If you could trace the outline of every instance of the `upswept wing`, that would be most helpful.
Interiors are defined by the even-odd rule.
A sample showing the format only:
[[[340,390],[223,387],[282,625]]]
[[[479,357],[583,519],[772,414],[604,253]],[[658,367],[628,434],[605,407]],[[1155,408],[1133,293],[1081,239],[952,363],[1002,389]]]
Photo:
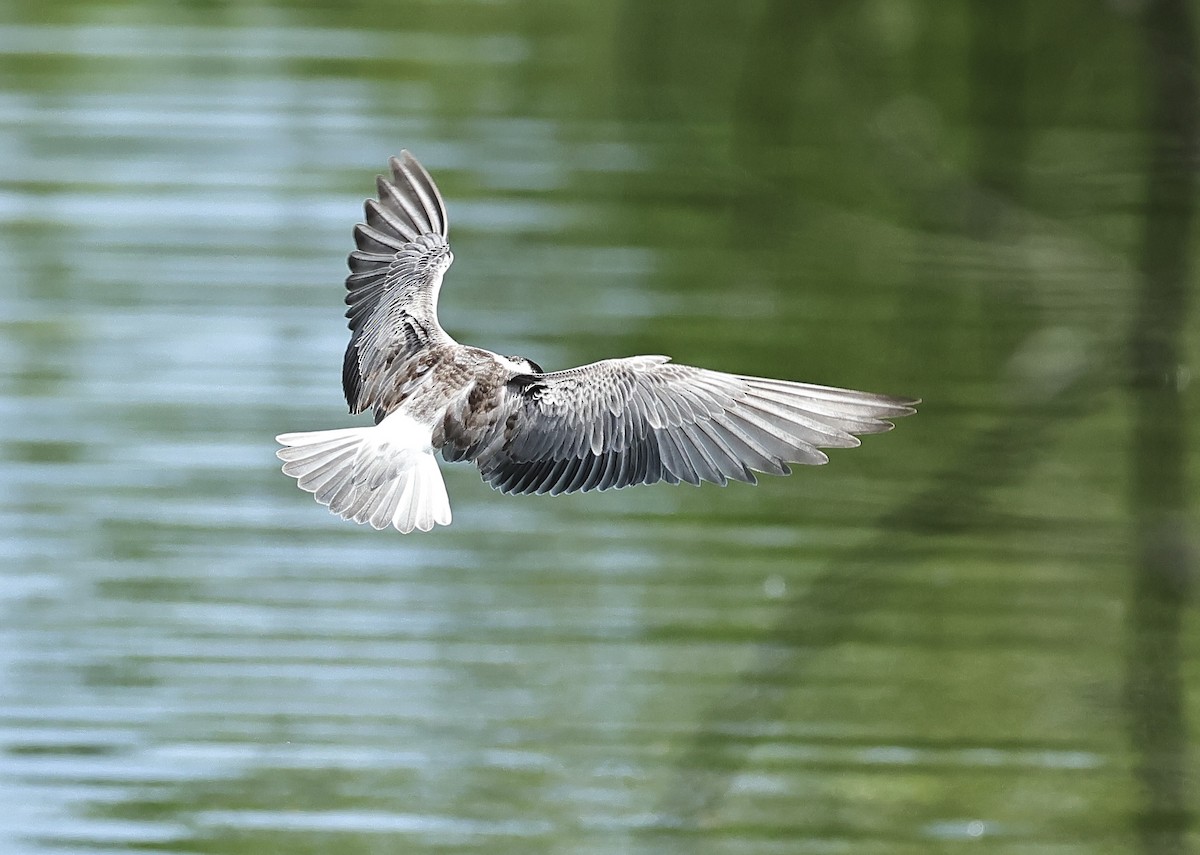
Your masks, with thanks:
[[[754,471],[780,475],[789,474],[789,463],[824,464],[828,457],[818,449],[858,446],[857,434],[881,433],[894,427],[889,420],[912,414],[918,401],[815,385],[728,374],[671,363],[663,355],[601,361],[567,371],[516,377],[509,386],[503,432],[484,446],[475,459],[485,480],[505,493],[566,493],[658,482],[698,484],[702,479],[722,485],[732,480],[756,483]]]
[[[389,409],[395,396],[396,368],[429,346],[452,342],[437,321],[437,298],[443,275],[453,258],[447,242],[448,222],[443,200],[431,177],[408,151],[389,160],[391,178],[377,178],[378,198],[365,201],[365,223],[358,224],[354,231],[357,249],[349,255],[350,274],[346,281],[347,318],[351,336],[343,362],[343,387],[352,414],[375,407],[378,421]]]

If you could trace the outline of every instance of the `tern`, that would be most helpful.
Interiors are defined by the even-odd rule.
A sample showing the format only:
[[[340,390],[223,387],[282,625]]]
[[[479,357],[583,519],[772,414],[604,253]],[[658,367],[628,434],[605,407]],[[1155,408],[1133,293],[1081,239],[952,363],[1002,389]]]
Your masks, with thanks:
[[[452,262],[445,201],[428,173],[407,150],[389,160],[390,177],[377,177],[378,198],[365,201],[365,221],[353,229],[357,248],[350,256],[345,298],[350,338],[343,360],[343,389],[352,414],[374,411],[374,425],[278,435],[283,471],[337,516],[381,530],[391,526],[403,534],[451,523],[451,508],[435,453],[448,462],[473,461],[487,483],[507,494],[560,494],[655,483],[756,482],[755,472],[786,476],[790,464],[825,464],[828,458],[820,449],[858,446],[857,436],[890,431],[894,419],[912,414],[919,400],[795,382],[732,374],[672,363],[668,356],[648,355],[611,359],[550,373],[528,358],[502,355],[456,342],[440,325],[436,310],[443,277]]]

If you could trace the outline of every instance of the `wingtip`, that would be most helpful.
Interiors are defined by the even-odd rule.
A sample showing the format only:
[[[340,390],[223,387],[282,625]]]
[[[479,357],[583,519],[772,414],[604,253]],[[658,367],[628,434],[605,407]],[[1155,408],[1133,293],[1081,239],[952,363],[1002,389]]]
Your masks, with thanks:
[[[397,157],[393,156],[388,159],[388,175],[378,175],[376,180],[377,196],[381,196],[384,191],[385,185],[390,185],[394,186],[402,184],[404,180],[402,163]]]
[[[896,404],[904,411],[895,417],[896,418],[913,415],[917,412],[917,407],[924,402],[919,398],[899,398]]]
[[[389,167],[394,174],[402,174],[405,168],[409,168],[416,167],[423,170],[420,163],[410,151],[406,149],[402,149],[398,155],[394,155],[389,158]]]

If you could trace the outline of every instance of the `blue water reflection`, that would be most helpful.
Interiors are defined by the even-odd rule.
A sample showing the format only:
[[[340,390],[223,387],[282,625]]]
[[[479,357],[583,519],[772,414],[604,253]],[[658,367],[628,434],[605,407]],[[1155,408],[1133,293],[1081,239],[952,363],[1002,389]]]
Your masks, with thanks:
[[[1189,748],[1186,683],[1197,655],[1176,608],[1156,611],[1131,589],[1124,345],[1142,270],[1142,115],[1107,71],[1139,23],[1114,5],[1087,33],[1026,10],[1028,30],[1056,49],[1020,53],[965,12],[914,4],[753,4],[731,18],[663,6],[453,4],[453,16],[422,5],[254,5],[198,21],[190,10],[70,2],[43,22],[9,14],[0,34],[0,468],[0,851],[21,855],[94,852],[943,852],[977,841],[1003,852],[1185,851],[1187,789],[1168,786]],[[924,396],[923,413],[822,468],[750,487],[651,488],[588,496],[503,498],[466,466],[445,469],[456,523],[428,536],[367,532],[331,517],[277,472],[274,434],[350,424],[339,389],[343,261],[373,175],[403,146],[419,154],[448,196],[456,259],[443,295],[443,321],[459,339],[556,367],[642,351],[730,370]],[[1021,66],[1045,88],[988,83],[977,63],[1052,53],[1096,76]],[[1023,110],[1016,128],[995,122],[1013,102]]]

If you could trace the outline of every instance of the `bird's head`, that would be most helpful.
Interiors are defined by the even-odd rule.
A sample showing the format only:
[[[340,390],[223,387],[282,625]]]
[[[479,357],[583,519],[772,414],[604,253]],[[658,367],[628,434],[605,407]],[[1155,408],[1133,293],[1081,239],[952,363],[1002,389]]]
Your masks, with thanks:
[[[525,374],[541,374],[545,373],[540,365],[525,357],[519,356],[507,356],[506,358],[515,372]]]

